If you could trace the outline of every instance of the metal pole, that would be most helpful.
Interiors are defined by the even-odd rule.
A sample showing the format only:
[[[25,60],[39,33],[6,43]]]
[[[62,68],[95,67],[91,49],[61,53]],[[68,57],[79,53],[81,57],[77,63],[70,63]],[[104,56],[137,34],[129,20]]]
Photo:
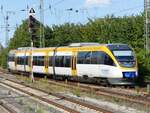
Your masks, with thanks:
[[[40,49],[42,46],[42,31],[41,26],[42,28],[41,22],[42,14],[41,16],[42,12],[41,7],[41,2],[40,4]]]
[[[9,23],[8,22],[9,18],[9,14],[15,14],[15,12],[13,11],[6,11],[6,17],[4,17],[5,23],[6,24],[5,29],[5,46],[7,47],[8,46],[9,38]]]
[[[150,94],[150,84],[147,84],[147,93]]]
[[[5,17],[6,21],[5,36],[5,45],[7,48],[8,44],[8,37],[9,39],[8,30],[9,32],[8,27],[8,21],[9,17],[8,14],[8,10],[6,13],[6,19]]]
[[[32,82],[34,82],[34,75],[33,75],[33,40],[35,38],[32,31],[33,28],[31,28],[29,27],[29,31],[31,33],[31,64],[30,65],[31,65],[31,73],[30,73],[30,77]],[[33,20],[31,20],[32,18],[30,18],[30,16],[33,16],[34,18],[35,12],[33,8],[30,9],[30,11],[29,11],[29,22],[30,24],[33,24]],[[30,21],[32,21],[32,23]],[[30,25],[29,25],[30,26]]]
[[[149,18],[150,19],[148,15],[150,13],[149,8],[150,10],[150,0],[144,0],[144,4],[145,18],[145,46],[146,54],[149,53],[149,39],[150,33],[149,35],[150,31],[149,33],[150,28],[149,30],[150,25],[149,27],[149,20],[150,22]]]
[[[44,0],[40,0],[40,47],[45,47],[45,43],[44,30]],[[42,24],[43,24],[43,25],[42,26]]]
[[[32,82],[34,82],[33,69],[33,40],[31,40],[31,72],[30,77]],[[32,37],[32,36],[31,35],[31,37]]]
[[[45,47],[44,33],[44,1],[42,0],[40,0],[40,47]],[[42,24],[43,24],[43,25],[42,26]]]

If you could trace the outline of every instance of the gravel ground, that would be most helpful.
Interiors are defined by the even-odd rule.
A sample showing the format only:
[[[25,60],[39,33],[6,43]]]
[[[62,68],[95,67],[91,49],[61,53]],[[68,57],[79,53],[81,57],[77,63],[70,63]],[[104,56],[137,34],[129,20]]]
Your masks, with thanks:
[[[27,87],[25,87],[19,84],[19,85],[12,82],[5,80],[7,81],[2,81],[6,83],[14,86],[21,89],[22,87],[24,90],[25,91],[33,92],[31,93],[38,96],[40,96],[49,100],[57,103],[70,108],[73,109],[74,109],[82,113],[98,113],[98,112],[92,109],[90,109],[88,108],[75,103],[73,103],[69,101],[63,100],[65,99],[58,98],[54,96],[49,95],[43,92],[35,90],[31,88]]]
[[[139,110],[129,107],[130,106],[120,105],[107,101],[105,101],[101,99],[95,99],[87,97],[83,96],[85,97],[80,96],[80,97],[73,95],[69,93],[66,94],[65,92],[64,96],[68,96],[68,97],[77,99],[78,100],[93,104],[93,105],[102,107],[112,110],[110,111],[114,111],[116,113],[150,113],[150,111],[146,110],[148,111],[146,111]]]
[[[6,109],[1,106],[0,107],[0,113],[9,113]]]
[[[63,111],[58,109],[53,106],[46,104],[44,106],[42,102],[42,104],[39,102],[35,100],[28,95],[22,94],[24,93],[19,93],[7,87],[5,87],[1,85],[0,86],[0,98],[1,100],[6,102],[8,104],[19,113],[61,113],[65,111]],[[2,112],[0,112],[0,113],[4,113]]]
[[[150,109],[149,111],[146,107],[141,109],[141,108],[138,107],[138,106],[134,108],[132,106],[132,102],[131,105],[127,105],[122,103],[124,102],[120,103],[110,102],[107,100],[106,102],[105,99],[96,99],[80,95],[80,97],[76,97],[78,96],[71,94],[73,93],[68,93],[64,92],[67,94],[63,94],[69,96],[67,97],[75,98],[79,100],[93,104],[96,106],[101,106],[105,108],[107,108],[117,113],[150,113]],[[63,101],[59,99],[55,99],[55,101],[60,101],[58,102],[64,104],[64,103],[69,107],[76,109],[78,109],[84,113],[88,112],[91,113],[95,113],[95,111],[91,111],[87,109],[89,108],[84,108],[83,110],[82,106],[80,106],[76,107],[76,105],[68,103],[67,101]],[[135,95],[137,95],[137,92],[130,91],[128,92],[124,91],[127,93],[131,92],[130,93],[130,94]],[[117,91],[122,91],[122,89],[116,88]],[[13,78],[15,77],[11,75],[12,79]],[[114,87],[113,89],[115,89]]]

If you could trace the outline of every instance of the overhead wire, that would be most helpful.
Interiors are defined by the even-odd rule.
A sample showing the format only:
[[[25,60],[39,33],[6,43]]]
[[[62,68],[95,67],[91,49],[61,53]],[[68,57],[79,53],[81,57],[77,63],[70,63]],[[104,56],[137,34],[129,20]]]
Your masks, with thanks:
[[[90,10],[94,9],[97,13],[97,10],[100,8],[98,7],[95,7],[91,8],[87,9],[89,8],[82,8],[78,9],[78,14],[81,13],[83,14],[81,15],[85,15],[85,12],[87,16],[85,17],[87,18],[92,18],[91,13],[90,15],[89,10]],[[121,10],[115,12],[109,13],[111,14],[107,14],[105,15],[117,14],[128,11],[142,7],[143,7],[143,5],[139,5],[134,7],[133,7]],[[68,14],[69,12],[69,17],[68,17],[70,21],[71,16],[70,18],[71,14],[69,10]],[[66,11],[66,9],[62,9],[61,12]],[[57,10],[55,7],[55,17],[56,15],[56,10]],[[50,7],[49,9],[52,10],[53,7]],[[97,16],[93,16],[94,18]],[[72,11],[73,13],[74,8]],[[63,1],[65,0],[60,0]],[[104,14],[103,16],[105,16]],[[74,10],[74,12],[75,12],[75,11]],[[95,13],[95,15],[96,15],[96,14]],[[48,8],[47,8],[47,9],[48,9]]]
[[[56,19],[64,17],[59,15],[64,15],[63,11],[64,12],[65,10],[65,12],[68,10],[64,9],[61,9],[61,12],[63,13],[59,13],[57,9],[57,8],[54,7],[64,2],[66,0],[60,0],[56,2],[55,3],[49,4],[48,8],[44,9],[44,11],[45,11],[49,10],[52,16],[53,14]],[[72,11],[73,13],[72,14],[74,13],[74,12],[79,14],[78,15],[79,17],[80,13],[84,18],[85,12],[87,16],[85,17],[87,18],[91,18],[92,17],[89,12],[89,10],[90,10],[94,9],[97,13],[97,9],[98,11],[99,7],[93,7],[91,8],[83,8],[77,9],[77,12],[75,12],[76,11],[73,12],[73,10],[71,11],[68,11],[68,18],[69,22],[71,18],[71,13]],[[132,10],[136,8],[142,7],[140,6],[142,5],[131,8],[125,9],[111,13],[112,14],[116,14],[127,11]],[[95,15],[94,17],[96,17]],[[29,9],[29,6],[28,7]]]
[[[66,0],[59,0],[59,1],[53,4],[52,6],[54,6],[58,5]]]
[[[124,9],[119,11],[113,12],[113,14],[124,12],[128,11],[142,7],[143,7],[143,5],[139,5],[131,8]]]

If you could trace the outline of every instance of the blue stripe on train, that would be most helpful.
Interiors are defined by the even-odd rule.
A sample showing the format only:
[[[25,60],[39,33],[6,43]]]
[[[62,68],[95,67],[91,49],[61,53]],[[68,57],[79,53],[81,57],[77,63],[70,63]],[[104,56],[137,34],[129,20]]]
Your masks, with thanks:
[[[137,72],[123,72],[123,77],[126,78],[135,78],[137,76],[136,73]]]

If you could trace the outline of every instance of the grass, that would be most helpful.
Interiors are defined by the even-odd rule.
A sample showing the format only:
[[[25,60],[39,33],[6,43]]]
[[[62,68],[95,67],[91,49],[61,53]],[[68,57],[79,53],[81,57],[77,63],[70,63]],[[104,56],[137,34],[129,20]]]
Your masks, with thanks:
[[[36,113],[44,113],[44,111],[42,107],[37,106]]]
[[[78,85],[73,91],[72,89],[72,93],[78,97],[82,96],[81,95],[80,83],[78,83]]]
[[[24,105],[24,103],[23,99],[19,99],[19,103],[20,105]]]
[[[45,107],[41,106],[41,104],[33,103],[35,104],[28,102],[26,102],[25,105],[25,112],[30,113],[51,113],[49,112],[47,111],[49,110],[44,110]]]
[[[35,110],[32,106],[31,104],[27,104],[26,109],[28,111],[32,113],[33,112],[35,112]]]
[[[135,88],[137,95],[140,95],[140,90],[141,90],[139,86],[135,86]]]
[[[148,84],[147,87],[147,93],[150,94],[150,84]]]

